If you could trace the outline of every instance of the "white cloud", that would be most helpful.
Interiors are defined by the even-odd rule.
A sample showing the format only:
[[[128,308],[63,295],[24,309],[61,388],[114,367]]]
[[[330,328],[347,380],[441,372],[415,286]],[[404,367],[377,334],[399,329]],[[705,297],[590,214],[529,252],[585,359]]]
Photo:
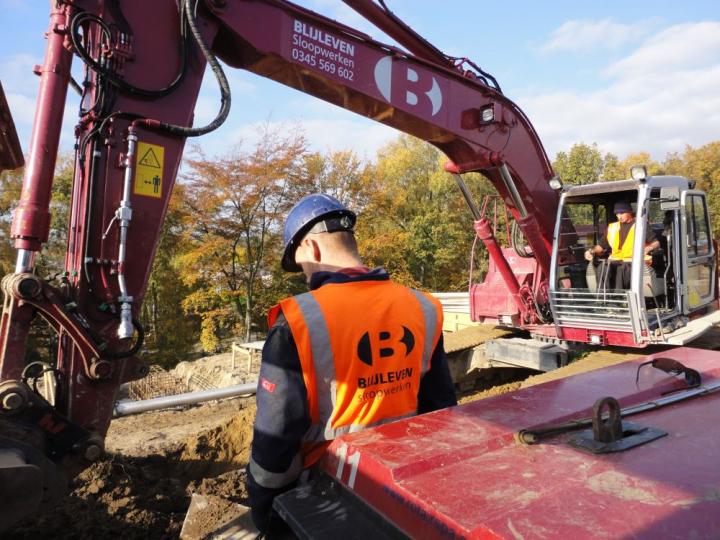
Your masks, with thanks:
[[[585,93],[570,90],[520,97],[516,100],[533,122],[551,157],[577,142],[597,142],[602,150],[613,152],[621,158],[632,152],[648,151],[657,159],[663,159],[668,152],[682,151],[686,144],[698,146],[720,138],[720,23],[702,22],[673,26],[648,39],[625,58],[608,67],[605,72],[610,81],[605,88]]]
[[[569,20],[552,32],[548,40],[539,47],[540,52],[574,51],[586,51],[595,49],[608,50],[616,50],[630,43],[635,42],[644,37],[650,31],[651,23],[646,21],[633,24],[625,24],[616,22],[609,18],[598,21],[578,20]]]
[[[658,73],[666,70],[705,66],[709,63],[716,62],[720,56],[720,22],[712,21],[707,22],[679,24],[666,29],[651,37],[628,57],[612,65],[606,70],[606,74],[620,77],[639,76]]]
[[[361,159],[374,159],[378,149],[398,135],[398,131],[380,124],[361,119],[355,120],[334,120],[322,118],[309,118],[295,121],[297,125],[306,136],[312,150],[324,152],[324,151],[351,150]],[[246,124],[223,138],[227,149],[240,143],[245,150],[252,148],[258,142],[259,124]],[[294,125],[293,120],[284,120],[280,122],[269,121],[270,129],[281,126],[287,127]],[[216,144],[212,144],[214,152],[223,153]],[[201,146],[205,147],[205,141],[199,141]]]

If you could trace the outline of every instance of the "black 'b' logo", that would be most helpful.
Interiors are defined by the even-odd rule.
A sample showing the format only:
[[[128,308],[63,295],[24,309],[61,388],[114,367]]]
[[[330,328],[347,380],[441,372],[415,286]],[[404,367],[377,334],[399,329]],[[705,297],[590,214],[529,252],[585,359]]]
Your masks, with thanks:
[[[380,358],[386,358],[396,355],[395,344],[391,340],[391,333],[387,331],[380,331],[377,335],[377,345],[376,350],[378,350]],[[370,333],[366,332],[359,341],[357,347],[357,354],[361,361],[369,366],[373,366],[373,346]],[[406,327],[402,325],[403,335],[398,343],[402,343],[405,348],[405,356],[409,355],[414,348],[415,344],[415,339],[413,333]]]

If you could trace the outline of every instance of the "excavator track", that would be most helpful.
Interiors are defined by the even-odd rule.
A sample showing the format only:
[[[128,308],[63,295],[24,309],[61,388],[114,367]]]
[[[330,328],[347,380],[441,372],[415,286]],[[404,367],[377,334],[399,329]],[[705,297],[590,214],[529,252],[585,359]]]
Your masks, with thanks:
[[[444,344],[446,353],[450,354],[469,349],[478,346],[488,340],[508,336],[513,333],[509,330],[490,325],[485,325],[480,324],[465,328],[456,332],[448,333],[444,335]]]

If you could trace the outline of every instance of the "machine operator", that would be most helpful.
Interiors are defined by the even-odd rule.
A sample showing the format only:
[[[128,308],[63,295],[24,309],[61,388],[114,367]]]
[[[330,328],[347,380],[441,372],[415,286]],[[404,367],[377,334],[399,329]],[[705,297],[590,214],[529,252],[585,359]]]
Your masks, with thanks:
[[[613,284],[615,289],[629,289],[631,285],[631,266],[633,255],[633,251],[635,227],[635,216],[631,204],[625,201],[619,201],[614,204],[613,210],[618,220],[609,224],[606,237],[602,238],[599,245],[596,245],[585,252],[585,258],[591,262],[595,256],[607,258],[610,265],[610,271],[606,274],[606,278],[609,283]],[[648,226],[646,233],[644,252],[646,258],[654,250],[660,247],[660,242]]]
[[[441,306],[437,300],[426,294],[394,283],[383,268],[368,269],[359,256],[353,230],[357,216],[334,198],[321,193],[304,197],[292,208],[285,222],[282,268],[290,272],[302,271],[306,276],[310,292],[282,300],[269,314],[270,329],[263,351],[257,394],[257,410],[248,473],[248,485],[253,522],[262,532],[275,528],[278,518],[270,519],[273,498],[311,475],[313,466],[333,439],[343,434],[455,405],[457,401],[443,346]]]

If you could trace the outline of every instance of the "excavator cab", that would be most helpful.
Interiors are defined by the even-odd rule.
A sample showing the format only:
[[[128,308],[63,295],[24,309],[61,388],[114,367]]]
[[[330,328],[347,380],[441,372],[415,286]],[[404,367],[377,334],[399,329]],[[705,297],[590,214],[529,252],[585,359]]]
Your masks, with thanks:
[[[711,235],[711,227],[706,196],[702,191],[694,190],[694,182],[679,176],[647,176],[641,173],[636,179],[571,186],[563,192],[556,223],[552,257],[549,296],[554,322],[564,339],[602,345],[642,346],[654,343],[685,344],[719,320],[716,251]],[[614,204],[619,201],[630,202],[635,218],[631,259],[619,260],[615,257],[587,255],[588,250],[603,243],[613,222],[617,219],[613,212]],[[648,254],[645,249],[650,243],[660,245]]]

